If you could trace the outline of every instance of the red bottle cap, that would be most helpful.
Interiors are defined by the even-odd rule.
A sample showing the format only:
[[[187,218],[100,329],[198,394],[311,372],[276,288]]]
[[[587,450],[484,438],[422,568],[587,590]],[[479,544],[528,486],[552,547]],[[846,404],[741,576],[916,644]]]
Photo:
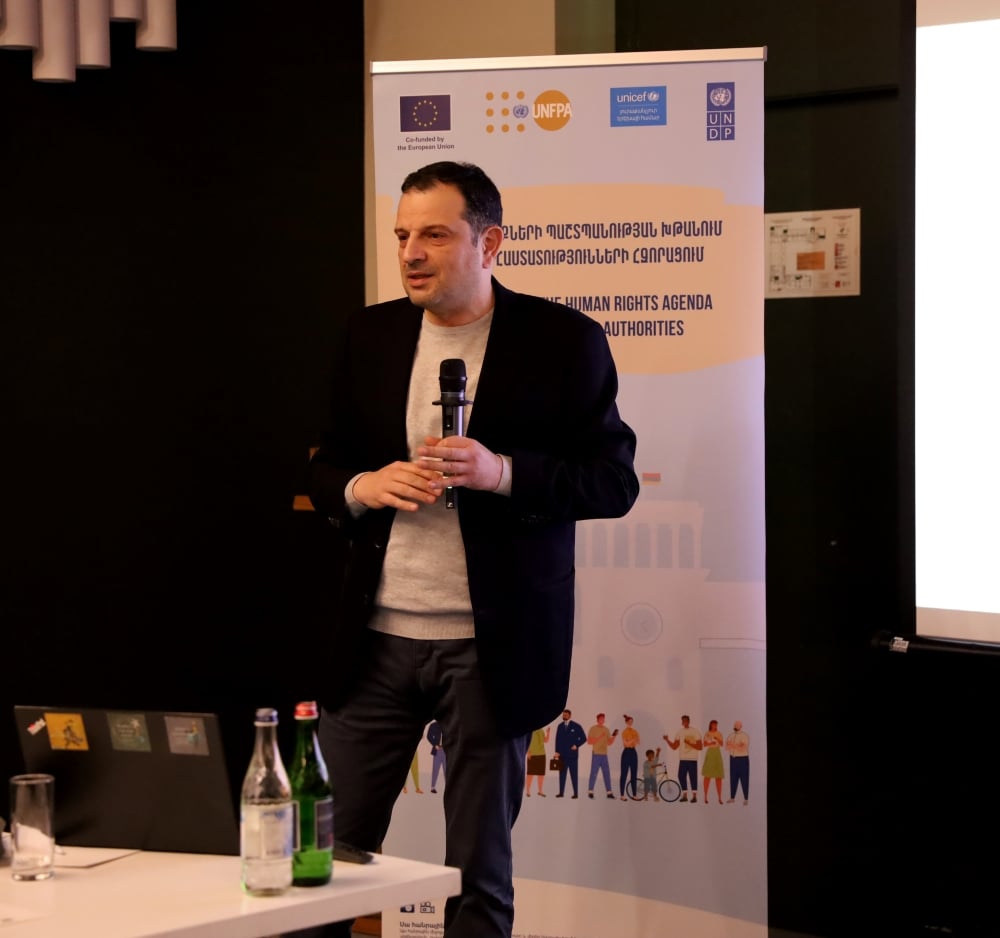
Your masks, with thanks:
[[[314,719],[318,718],[318,709],[316,701],[306,701],[297,703],[295,710],[295,719]]]

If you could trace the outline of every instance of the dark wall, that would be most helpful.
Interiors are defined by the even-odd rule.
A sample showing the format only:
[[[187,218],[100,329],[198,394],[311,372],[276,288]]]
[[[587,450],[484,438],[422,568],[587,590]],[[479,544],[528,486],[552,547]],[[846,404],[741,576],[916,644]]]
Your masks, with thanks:
[[[765,308],[766,418],[768,845],[769,919],[776,935],[995,935],[991,905],[995,864],[981,856],[998,834],[996,812],[980,798],[997,769],[997,750],[987,740],[999,659],[943,653],[895,655],[872,645],[877,632],[912,635],[914,627],[913,466],[913,277],[915,4],[910,0],[844,0],[835,4],[805,4],[791,0],[730,0],[708,5],[618,0],[616,25],[618,51],[765,47],[765,212],[861,207],[861,296],[769,300]]]
[[[31,52],[0,50],[0,172],[5,182],[0,214],[0,436],[3,442],[0,602],[4,661],[0,707],[0,768],[9,775],[17,765],[10,703],[219,710],[230,735],[230,758],[240,776],[248,758],[254,707],[280,705],[291,727],[290,703],[316,692],[297,672],[308,659],[306,631],[319,564],[309,544],[314,518],[291,512],[309,449],[324,420],[330,355],[342,314],[363,302],[363,6],[359,3],[311,4],[307,15],[256,0],[178,0],[178,51],[156,53],[135,50],[133,23],[112,23],[112,68],[79,73],[73,84],[47,85],[31,80]]]
[[[113,67],[56,87],[31,81],[30,53],[0,49],[0,442],[0,772],[18,768],[10,707],[14,702],[219,710],[237,775],[248,759],[252,708],[311,696],[308,634],[324,564],[315,517],[290,511],[308,449],[323,421],[329,356],[343,313],[363,302],[363,45],[361,3],[309,4],[308,16],[256,0],[178,0],[178,52],[137,52],[131,24],[113,24]],[[772,928],[817,935],[990,934],[996,813],[990,807],[998,756],[989,739],[997,674],[993,661],[969,656],[890,656],[870,644],[876,630],[912,631],[913,2],[844,0],[836,5],[757,0],[706,5],[617,0],[619,50],[766,46],[766,211],[862,208],[862,296],[768,301],[766,310],[768,603],[769,903]]]

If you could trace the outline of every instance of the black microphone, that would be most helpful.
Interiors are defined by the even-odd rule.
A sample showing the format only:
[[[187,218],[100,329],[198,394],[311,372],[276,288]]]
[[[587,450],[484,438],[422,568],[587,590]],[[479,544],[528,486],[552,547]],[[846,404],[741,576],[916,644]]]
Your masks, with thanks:
[[[465,397],[467,378],[465,362],[461,359],[446,359],[441,361],[439,374],[440,398],[432,403],[442,407],[442,437],[464,435],[464,408],[473,402]],[[456,504],[456,494],[452,486],[447,486],[445,490],[445,508],[454,509]]]

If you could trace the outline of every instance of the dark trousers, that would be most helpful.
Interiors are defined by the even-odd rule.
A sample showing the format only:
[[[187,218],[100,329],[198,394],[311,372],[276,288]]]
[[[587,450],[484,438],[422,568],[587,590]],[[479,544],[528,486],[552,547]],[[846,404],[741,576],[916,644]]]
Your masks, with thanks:
[[[730,756],[730,798],[735,799],[739,785],[742,786],[743,794],[744,799],[748,799],[749,777],[749,756]]]
[[[687,792],[689,785],[691,790],[697,795],[698,786],[697,783],[697,770],[698,764],[697,760],[681,759],[678,765],[678,776],[682,791]]]
[[[574,797],[578,794],[578,754],[574,751],[564,758],[560,758],[560,767],[558,775],[559,779],[559,789],[558,794],[563,795],[565,790],[567,774],[568,773]]]
[[[445,938],[510,938],[513,921],[513,870],[511,832],[522,801],[525,758],[530,735],[509,739],[499,734],[480,679],[474,640],[414,640],[370,632],[355,691],[348,702],[335,712],[322,711],[318,734],[334,792],[334,830],[336,838],[376,851],[387,832],[394,803],[402,788],[427,723],[439,720],[448,757],[448,775],[443,797],[446,831],[445,863],[462,871],[462,895],[448,898],[445,909]],[[348,922],[326,930],[327,936],[349,936]]]
[[[620,777],[620,795],[624,796],[628,793],[632,793],[635,789],[637,776],[638,760],[637,752],[634,748],[624,747],[621,754]]]

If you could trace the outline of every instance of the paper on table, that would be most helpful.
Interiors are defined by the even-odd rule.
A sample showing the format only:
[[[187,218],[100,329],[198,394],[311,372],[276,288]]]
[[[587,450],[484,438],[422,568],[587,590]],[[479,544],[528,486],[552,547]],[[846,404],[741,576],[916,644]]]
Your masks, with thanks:
[[[42,855],[51,852],[53,848],[53,839],[50,834],[27,824],[20,824],[18,834],[19,849],[24,850],[29,853]]]
[[[57,844],[55,850],[55,867],[60,868],[90,868],[139,852],[138,849],[81,847],[77,846],[65,846]]]

